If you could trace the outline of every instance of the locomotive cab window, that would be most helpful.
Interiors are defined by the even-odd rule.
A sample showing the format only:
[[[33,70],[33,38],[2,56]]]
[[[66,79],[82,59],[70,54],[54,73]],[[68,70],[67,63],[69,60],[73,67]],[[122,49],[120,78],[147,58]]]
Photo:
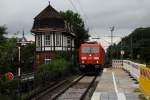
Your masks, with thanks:
[[[96,47],[92,47],[92,52],[94,53],[98,53],[99,51],[100,50]]]
[[[91,48],[89,47],[83,47],[82,49],[82,53],[90,53],[91,52]]]
[[[97,47],[83,47],[82,49],[82,53],[98,53],[99,52],[99,48]]]

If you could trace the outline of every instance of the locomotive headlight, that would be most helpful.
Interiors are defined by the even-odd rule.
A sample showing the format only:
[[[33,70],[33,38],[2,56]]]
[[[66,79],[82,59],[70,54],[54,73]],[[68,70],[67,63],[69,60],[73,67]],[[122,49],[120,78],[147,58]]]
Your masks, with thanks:
[[[88,59],[85,57],[81,57],[82,60]]]
[[[89,54],[90,57],[93,55]]]
[[[99,60],[99,57],[94,57],[94,60]]]
[[[100,61],[96,61],[97,65],[99,62]]]
[[[81,62],[84,63],[84,61]]]

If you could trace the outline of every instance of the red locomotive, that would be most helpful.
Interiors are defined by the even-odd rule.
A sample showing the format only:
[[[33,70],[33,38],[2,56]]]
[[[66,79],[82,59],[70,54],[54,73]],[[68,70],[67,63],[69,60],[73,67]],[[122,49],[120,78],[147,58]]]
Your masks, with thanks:
[[[79,66],[81,71],[84,72],[96,72],[96,73],[103,69],[102,63],[103,65],[103,59],[104,51],[101,45],[97,43],[91,44],[87,43],[85,44],[81,44],[79,51]]]

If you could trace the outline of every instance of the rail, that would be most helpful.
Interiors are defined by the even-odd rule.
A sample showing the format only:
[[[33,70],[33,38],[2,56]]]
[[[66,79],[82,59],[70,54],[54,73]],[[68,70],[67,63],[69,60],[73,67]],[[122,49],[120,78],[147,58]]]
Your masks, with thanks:
[[[40,91],[38,94],[31,98],[31,100],[47,100],[45,99],[55,100],[57,98],[63,93],[71,86],[77,82],[84,77],[84,75],[80,75],[82,76],[79,76],[75,79],[72,81],[68,79],[63,80],[62,82],[56,83],[52,86],[51,86],[44,91]]]
[[[96,80],[96,76],[90,77],[86,76],[82,78],[73,85],[68,87],[67,87],[66,91],[65,91],[62,93],[56,98],[55,99],[61,100],[68,99],[83,100],[85,99],[86,95],[91,87],[95,81]]]
[[[66,92],[64,91],[66,91],[75,84],[79,81],[84,77],[84,76],[85,75],[81,76],[76,79],[65,88],[62,90],[57,94],[51,98],[51,100],[55,100],[56,99],[64,93]]]
[[[53,91],[60,86],[64,84],[67,80],[65,80],[57,84],[56,83],[54,84],[44,91],[39,91],[39,93],[32,97],[31,100],[39,100],[49,92],[52,92]]]

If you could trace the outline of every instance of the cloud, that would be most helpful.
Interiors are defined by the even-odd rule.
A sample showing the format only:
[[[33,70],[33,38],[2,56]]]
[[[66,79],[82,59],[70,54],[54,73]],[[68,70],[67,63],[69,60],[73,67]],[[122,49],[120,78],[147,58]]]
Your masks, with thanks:
[[[127,35],[132,32],[135,28],[140,27],[146,27],[150,26],[149,20],[150,16],[150,11],[149,13],[150,5],[150,0],[72,0],[73,3],[76,7],[78,11],[77,12],[80,13],[84,20],[88,23],[88,28],[89,26],[91,36],[96,37],[109,36],[110,32],[109,27],[114,26],[115,26],[114,36],[115,35],[119,35],[123,36]],[[0,19],[1,25],[5,25],[4,24],[8,27],[8,31],[10,35],[18,31],[22,31],[24,29],[28,37],[31,38],[30,31],[32,27],[33,22],[33,18],[45,8],[48,4],[48,0],[0,0],[0,12],[1,14]],[[49,0],[51,1],[51,5],[59,11],[61,10],[65,10],[70,9],[76,12],[76,11],[72,5],[71,4],[69,0]],[[108,39],[103,37],[104,40],[110,40]],[[109,45],[106,43],[104,43],[104,45]],[[115,39],[119,41],[119,38]]]

